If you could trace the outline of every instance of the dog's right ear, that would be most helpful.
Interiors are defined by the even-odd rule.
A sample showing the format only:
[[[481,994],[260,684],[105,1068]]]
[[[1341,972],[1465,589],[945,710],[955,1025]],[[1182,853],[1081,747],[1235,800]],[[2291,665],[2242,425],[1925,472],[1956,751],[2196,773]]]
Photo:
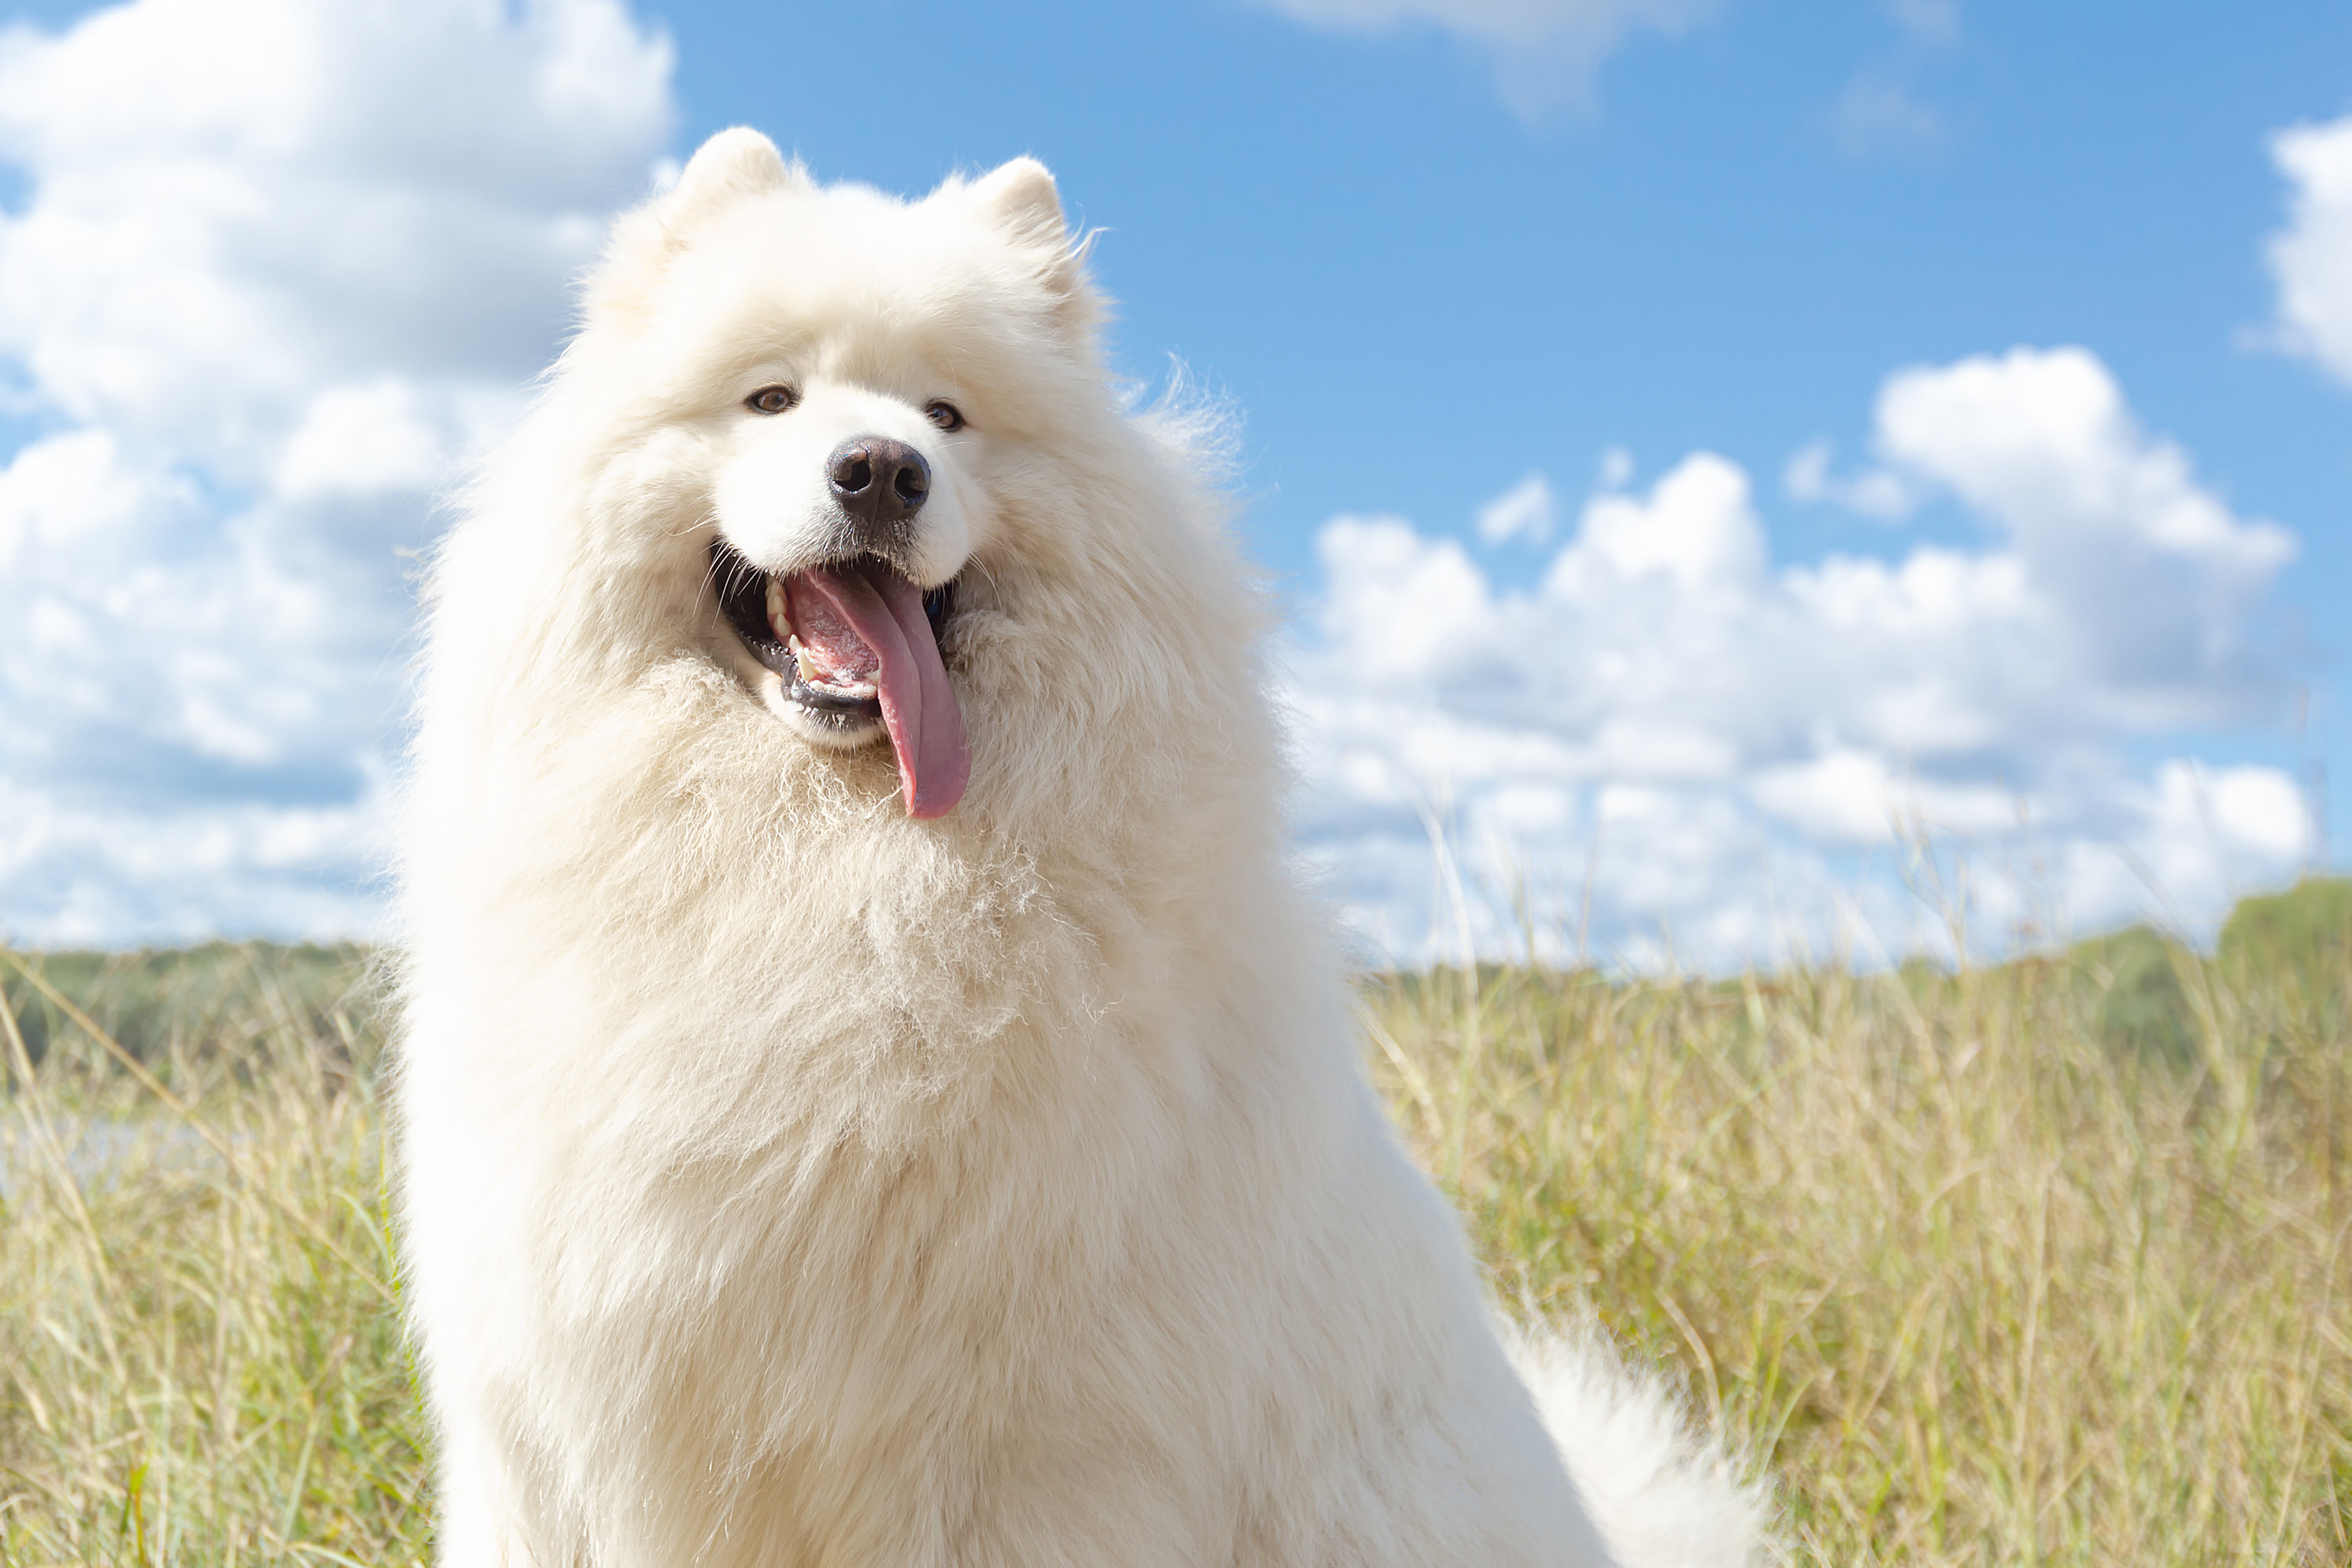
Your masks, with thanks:
[[[713,134],[693,155],[672,187],[659,198],[655,206],[674,244],[679,244],[708,218],[745,198],[811,188],[813,183],[803,166],[785,160],[772,141],[756,130],[740,126]]]
[[[654,284],[694,239],[696,233],[739,202],[795,191],[814,191],[817,184],[797,163],[787,163],[773,142],[742,123],[703,142],[667,189],[619,217],[604,243],[604,259],[590,275],[581,301],[586,320],[630,323],[645,315]]]
[[[735,127],[710,137],[667,188],[618,219],[610,233],[603,262],[588,279],[583,301],[589,319],[628,320],[639,314],[648,300],[647,290],[709,222],[740,203],[762,196],[814,189],[814,183],[803,167],[784,158],[768,137],[748,127]]]

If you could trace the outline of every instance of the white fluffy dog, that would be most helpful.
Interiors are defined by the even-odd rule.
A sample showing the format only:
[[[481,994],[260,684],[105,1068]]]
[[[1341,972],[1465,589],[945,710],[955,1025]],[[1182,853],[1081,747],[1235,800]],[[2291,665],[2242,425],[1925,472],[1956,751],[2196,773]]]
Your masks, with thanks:
[[[408,1292],[440,1443],[440,1560],[453,1568],[651,1568],[656,1565],[1738,1564],[1761,1552],[1759,1500],[1595,1345],[1522,1346],[1533,1397],[1493,1327],[1454,1218],[1402,1154],[1360,1071],[1339,966],[1283,868],[1280,764],[1258,654],[1262,616],[1179,429],[1129,414],[1097,353],[1097,307],[1045,169],[1025,159],[907,204],[854,185],[818,190],[762,136],[739,129],[706,144],[672,190],[621,221],[541,401],[482,479],[436,560],[405,839],[401,1210]]]

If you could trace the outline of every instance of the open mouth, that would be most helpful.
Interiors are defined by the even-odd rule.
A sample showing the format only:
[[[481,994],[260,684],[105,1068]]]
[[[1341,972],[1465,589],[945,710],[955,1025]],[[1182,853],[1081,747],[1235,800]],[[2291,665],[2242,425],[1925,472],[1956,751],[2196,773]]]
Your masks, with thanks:
[[[880,557],[863,554],[783,574],[759,568],[721,540],[710,544],[712,583],[726,619],[756,660],[776,674],[800,717],[829,739],[855,744],[878,726],[887,731],[897,752],[908,813],[920,818],[942,816],[958,803],[969,776],[969,755],[958,704],[940,651],[940,637],[954,607],[954,584],[924,592]]]

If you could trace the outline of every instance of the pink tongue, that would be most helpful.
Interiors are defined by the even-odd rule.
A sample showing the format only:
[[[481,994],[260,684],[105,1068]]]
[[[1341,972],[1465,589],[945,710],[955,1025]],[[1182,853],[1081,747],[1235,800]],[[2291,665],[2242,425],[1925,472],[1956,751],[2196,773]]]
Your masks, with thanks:
[[[884,719],[897,754],[908,816],[933,819],[951,811],[966,790],[971,760],[960,710],[918,589],[905,579],[877,565],[856,570],[824,567],[795,574],[787,581],[796,628],[823,662],[840,671],[862,670],[867,662],[836,633],[844,627],[879,661],[873,677]]]

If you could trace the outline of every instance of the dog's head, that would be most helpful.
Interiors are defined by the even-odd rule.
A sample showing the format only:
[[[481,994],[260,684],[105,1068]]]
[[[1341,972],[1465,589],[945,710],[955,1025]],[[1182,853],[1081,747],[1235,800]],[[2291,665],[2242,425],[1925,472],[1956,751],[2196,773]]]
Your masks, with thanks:
[[[991,1032],[1112,1004],[1076,975],[1112,944],[1216,937],[1264,961],[1244,886],[1276,862],[1278,758],[1257,664],[1261,607],[1221,526],[1225,508],[1199,457],[1213,423],[1136,409],[1097,343],[1100,307],[1045,169],[1025,159],[907,202],[857,186],[819,187],[751,132],[716,137],[669,188],[621,219],[584,289],[582,323],[521,425],[485,465],[432,566],[403,857],[409,936],[473,974],[562,973],[559,1013],[597,994],[631,1019],[694,1016],[677,1037],[735,1042],[761,1064],[784,1025],[856,1068],[943,1083],[992,1059],[971,1047]]]
[[[971,763],[966,718],[1045,660],[1122,619],[1121,637],[1183,616],[1182,595],[1167,588],[1169,532],[1192,530],[1165,450],[1138,434],[1100,363],[1095,328],[1100,312],[1046,169],[1025,157],[908,203],[855,185],[820,188],[758,132],[736,129],[707,142],[670,190],[623,221],[587,291],[585,329],[565,355],[541,419],[599,433],[586,510],[621,552],[689,587],[709,654],[801,745],[843,752],[892,746],[908,813],[936,817],[959,804]],[[1052,698],[1076,716],[1085,699]]]

